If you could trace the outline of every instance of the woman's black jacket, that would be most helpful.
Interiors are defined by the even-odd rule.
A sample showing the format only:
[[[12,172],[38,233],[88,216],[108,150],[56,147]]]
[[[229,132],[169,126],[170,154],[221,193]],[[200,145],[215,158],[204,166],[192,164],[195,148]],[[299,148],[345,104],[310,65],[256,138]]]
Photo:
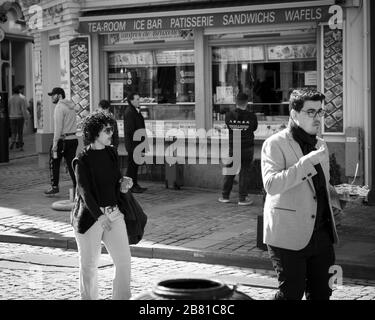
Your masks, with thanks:
[[[73,159],[72,164],[75,174],[77,184],[74,207],[71,212],[71,223],[74,229],[79,233],[84,233],[98,220],[99,216],[103,214],[98,204],[98,196],[97,181],[95,181],[94,175],[88,161],[88,154],[90,151],[90,146],[87,146]],[[122,176],[119,168],[119,164],[117,152],[112,146],[105,147],[113,163],[114,168],[118,168],[116,181],[118,181],[115,187],[116,196],[118,206],[121,202],[120,191],[120,180]]]

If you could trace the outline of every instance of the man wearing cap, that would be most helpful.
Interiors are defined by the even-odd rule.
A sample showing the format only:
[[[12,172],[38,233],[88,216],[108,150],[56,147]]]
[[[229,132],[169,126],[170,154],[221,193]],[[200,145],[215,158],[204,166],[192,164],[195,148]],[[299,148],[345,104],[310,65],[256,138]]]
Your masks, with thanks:
[[[51,188],[43,193],[48,196],[54,195],[59,193],[59,176],[61,159],[64,157],[67,165],[70,176],[72,180],[74,189],[76,186],[76,182],[74,172],[72,166],[72,161],[76,154],[78,144],[78,140],[76,134],[77,129],[76,114],[73,103],[69,100],[65,98],[65,93],[63,89],[56,86],[48,95],[52,97],[52,103],[56,105],[54,112],[54,131],[53,142],[50,153],[50,162]]]

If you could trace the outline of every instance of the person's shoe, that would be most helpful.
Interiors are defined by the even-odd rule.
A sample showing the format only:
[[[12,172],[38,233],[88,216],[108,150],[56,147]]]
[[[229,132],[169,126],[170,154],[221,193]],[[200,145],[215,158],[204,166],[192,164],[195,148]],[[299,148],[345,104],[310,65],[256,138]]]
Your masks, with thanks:
[[[16,144],[16,142],[12,142],[10,145],[10,150],[12,150],[13,149],[15,144]]]
[[[133,193],[142,193],[146,191],[147,189],[148,188],[144,188],[138,185],[134,185],[131,189],[130,187],[130,191]]]
[[[59,188],[57,187],[52,187],[48,190],[43,193],[47,196],[53,196],[58,194],[59,192]]]
[[[253,201],[246,198],[247,199],[243,199],[238,202],[238,205],[243,206],[248,206],[254,203],[253,202]]]
[[[230,202],[229,198],[221,197],[218,199],[219,202],[224,203],[229,203]]]

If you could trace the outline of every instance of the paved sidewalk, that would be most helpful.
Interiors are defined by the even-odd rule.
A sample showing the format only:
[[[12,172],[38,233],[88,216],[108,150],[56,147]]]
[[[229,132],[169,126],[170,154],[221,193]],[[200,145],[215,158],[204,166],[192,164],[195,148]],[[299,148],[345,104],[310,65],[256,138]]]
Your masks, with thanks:
[[[57,248],[42,247],[19,244],[0,243],[0,300],[14,299],[19,300],[62,300],[79,300],[78,282],[79,284],[78,255],[76,251]],[[257,300],[271,300],[276,292],[277,281],[273,272],[239,267],[216,265],[192,262],[132,257],[131,264],[131,289],[133,298],[152,289],[157,283],[165,279],[192,278],[214,279],[225,283],[230,287],[236,285],[238,290]],[[341,284],[333,286],[332,300],[375,300],[375,281],[344,278]],[[108,254],[101,254],[98,270],[99,294],[99,299],[111,299],[114,267]],[[253,304],[249,304],[249,308],[253,308]]]
[[[23,151],[19,151],[21,150],[15,148],[11,150],[9,150],[9,157],[10,161],[15,160],[13,159],[18,159],[37,155],[37,153],[35,149],[35,133],[31,133],[33,134],[28,134],[24,135],[23,139],[24,141]]]
[[[220,192],[216,190],[201,190],[189,188],[178,190],[168,189],[161,183],[142,182],[143,185],[149,188],[146,193],[135,195],[144,208],[149,218],[144,238],[139,245],[132,246],[132,256],[180,260],[220,264],[259,269],[272,269],[267,253],[256,247],[257,217],[262,211],[262,198],[253,194],[254,205],[249,207],[239,207],[235,198],[228,204],[222,204],[217,201]],[[69,221],[69,212],[51,210],[51,206],[54,201],[67,199],[69,186],[68,175],[62,171],[62,179],[60,197],[45,198],[43,192],[48,186],[48,170],[37,168],[37,157],[29,157],[16,159],[7,164],[0,165],[0,242],[11,242],[63,248],[77,248]],[[353,206],[347,210],[339,228],[341,242],[336,251],[337,264],[342,266],[344,277],[371,279],[375,279],[375,221],[374,208],[359,205]]]

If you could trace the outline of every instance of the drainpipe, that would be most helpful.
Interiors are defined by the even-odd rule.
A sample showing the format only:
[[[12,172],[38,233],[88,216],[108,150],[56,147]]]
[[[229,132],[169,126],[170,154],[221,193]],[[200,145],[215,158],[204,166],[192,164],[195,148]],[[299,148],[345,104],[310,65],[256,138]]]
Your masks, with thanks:
[[[370,187],[370,191],[368,197],[368,204],[374,206],[375,204],[375,30],[375,1],[365,1],[369,5],[367,17],[370,17],[369,21],[370,25],[369,27],[370,37],[370,69],[369,67],[370,73],[370,112],[370,155],[371,163],[370,167],[371,171]],[[365,10],[364,12],[365,16],[367,14]]]

